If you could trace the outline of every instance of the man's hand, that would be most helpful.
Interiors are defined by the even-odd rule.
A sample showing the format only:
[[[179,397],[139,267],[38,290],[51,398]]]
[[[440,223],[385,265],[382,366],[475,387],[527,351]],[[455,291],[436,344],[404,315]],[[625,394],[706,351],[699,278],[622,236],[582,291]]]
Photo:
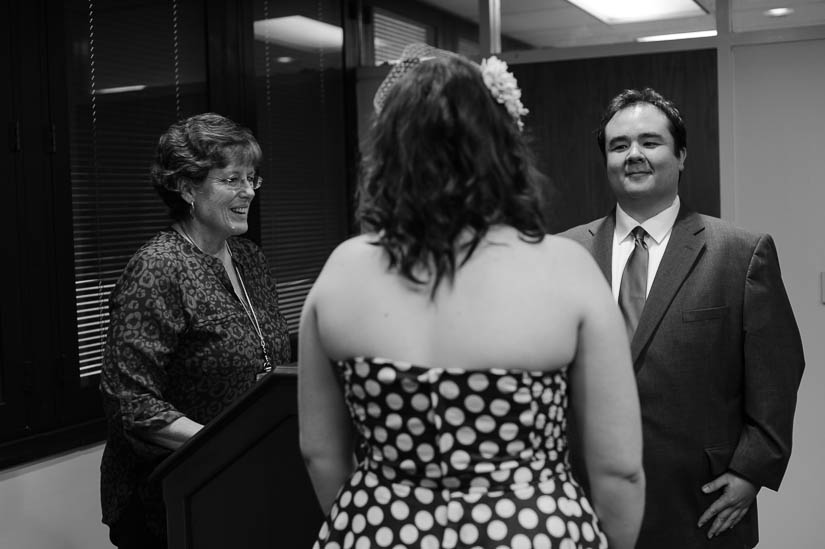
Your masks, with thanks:
[[[755,498],[759,488],[743,478],[733,473],[728,471],[702,487],[702,491],[707,494],[724,488],[722,495],[709,506],[699,519],[698,528],[702,527],[715,516],[707,535],[711,538],[736,525],[746,513]]]

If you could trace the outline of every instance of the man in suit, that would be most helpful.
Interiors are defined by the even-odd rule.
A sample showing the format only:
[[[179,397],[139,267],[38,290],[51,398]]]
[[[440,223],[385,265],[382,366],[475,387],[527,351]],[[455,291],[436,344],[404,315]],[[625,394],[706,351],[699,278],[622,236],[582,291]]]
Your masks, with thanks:
[[[606,162],[607,178],[617,201],[616,209],[603,218],[561,233],[585,246],[595,258],[612,287],[627,324],[643,416],[644,464],[647,480],[646,511],[636,549],[749,548],[758,542],[756,494],[762,486],[777,490],[789,460],[796,394],[805,363],[799,333],[783,284],[774,243],[769,235],[752,234],[722,221],[690,211],[679,199],[678,186],[687,155],[685,124],[677,108],[653,89],[625,90],[609,103],[596,138]]]

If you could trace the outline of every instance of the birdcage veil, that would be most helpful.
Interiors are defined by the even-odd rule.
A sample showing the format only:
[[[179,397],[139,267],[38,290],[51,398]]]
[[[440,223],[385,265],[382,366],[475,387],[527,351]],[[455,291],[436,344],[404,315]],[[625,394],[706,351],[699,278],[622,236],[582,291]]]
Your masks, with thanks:
[[[399,80],[412,68],[422,62],[430,59],[437,58],[455,57],[459,54],[437,48],[424,43],[412,43],[405,47],[399,59],[393,66],[379,87],[373,99],[373,105],[376,113],[380,113],[382,109],[388,93],[395,83]]]

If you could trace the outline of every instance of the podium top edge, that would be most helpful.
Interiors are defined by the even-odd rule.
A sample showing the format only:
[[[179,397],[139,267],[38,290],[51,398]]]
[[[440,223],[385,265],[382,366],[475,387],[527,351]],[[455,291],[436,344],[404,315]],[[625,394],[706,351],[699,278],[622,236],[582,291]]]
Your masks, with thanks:
[[[274,367],[272,373],[278,376],[297,376],[298,371],[298,367],[297,362],[293,362],[288,364],[278,365]]]

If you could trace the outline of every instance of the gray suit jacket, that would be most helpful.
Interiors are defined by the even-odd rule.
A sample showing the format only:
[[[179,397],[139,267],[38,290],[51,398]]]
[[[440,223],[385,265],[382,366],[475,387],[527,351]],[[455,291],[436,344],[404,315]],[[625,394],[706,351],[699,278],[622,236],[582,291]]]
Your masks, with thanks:
[[[709,542],[706,536],[709,524],[700,530],[696,525],[701,514],[722,493],[703,494],[700,487],[728,469],[758,485],[777,490],[789,460],[797,390],[805,364],[800,337],[781,277],[777,253],[770,235],[754,235],[720,220],[688,211],[683,203],[630,346],[642,410],[645,473],[647,480],[646,509],[637,549],[738,548],[754,546],[758,540],[756,504],[737,526]],[[610,282],[615,213],[560,234],[587,247]]]

